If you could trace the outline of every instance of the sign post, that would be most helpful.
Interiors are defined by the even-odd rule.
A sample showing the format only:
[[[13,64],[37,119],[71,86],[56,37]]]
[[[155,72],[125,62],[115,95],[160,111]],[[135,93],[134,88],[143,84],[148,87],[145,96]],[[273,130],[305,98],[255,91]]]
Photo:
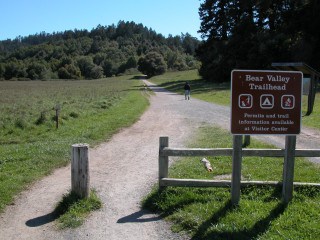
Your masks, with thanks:
[[[282,198],[285,203],[287,203],[292,200],[293,192],[293,182],[294,172],[295,152],[296,140],[296,136],[286,136],[285,143],[285,154],[283,172],[283,183],[282,194]]]
[[[231,74],[231,86],[232,90],[231,109],[231,133],[236,135],[274,134],[286,135],[286,144],[283,174],[283,201],[287,203],[292,199],[293,185],[294,162],[296,141],[296,135],[300,133],[301,127],[302,82],[303,73],[295,71],[271,71],[249,70],[234,70]],[[232,202],[237,205],[239,200],[238,194],[240,192],[237,186],[240,186],[241,168],[241,161],[238,159],[233,159],[233,170],[238,172],[233,174],[232,185],[237,187],[232,192]],[[238,158],[242,156],[239,152],[239,143],[235,144],[234,140],[234,154],[233,158]]]
[[[234,205],[238,205],[240,200],[240,196],[241,176],[242,154],[242,136],[240,135],[236,135],[234,136],[233,137],[233,143],[232,164],[232,169],[231,190],[231,203]]]

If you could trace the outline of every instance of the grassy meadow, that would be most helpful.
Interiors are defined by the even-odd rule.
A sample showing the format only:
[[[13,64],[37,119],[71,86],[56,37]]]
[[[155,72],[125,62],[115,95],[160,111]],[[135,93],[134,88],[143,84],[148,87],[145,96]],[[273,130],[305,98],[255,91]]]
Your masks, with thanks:
[[[186,81],[190,82],[191,88],[191,97],[203,100],[209,102],[211,102],[227,106],[230,106],[231,96],[230,83],[226,83],[216,84],[208,82],[204,80],[198,75],[197,70],[189,70],[191,71],[175,72],[170,72],[164,75],[156,76],[150,79],[150,81],[168,89],[168,90],[184,94],[183,86]],[[302,124],[309,127],[315,128],[320,130],[320,87],[318,84],[318,92],[315,99],[314,109],[312,114],[308,116],[303,116],[302,120]],[[303,96],[302,109],[303,115],[307,110],[307,96]]]
[[[141,90],[143,85],[139,80],[135,80],[132,75],[98,80],[76,81],[0,81],[0,213],[6,205],[12,203],[14,196],[38,179],[52,172],[55,168],[64,166],[70,162],[71,145],[75,143],[87,143],[93,146],[103,141],[108,140],[111,136],[122,128],[130,125],[138,119],[148,105],[148,98]],[[56,128],[56,106],[60,106],[59,119],[59,127]]]

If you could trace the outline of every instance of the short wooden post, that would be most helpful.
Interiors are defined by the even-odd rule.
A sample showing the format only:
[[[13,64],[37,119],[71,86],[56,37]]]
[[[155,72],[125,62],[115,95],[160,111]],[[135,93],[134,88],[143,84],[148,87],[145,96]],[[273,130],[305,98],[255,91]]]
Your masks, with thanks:
[[[296,136],[286,136],[285,143],[285,153],[283,171],[283,184],[282,195],[282,199],[284,203],[287,203],[291,201],[293,196],[293,189],[294,169],[295,154],[296,140]]]
[[[60,110],[61,108],[59,104],[58,103],[55,107],[56,115],[55,114],[56,125],[56,129],[60,128],[59,127],[59,118]]]
[[[242,135],[234,135],[233,138],[233,142],[232,163],[232,171],[231,192],[231,201],[233,205],[238,205],[240,200],[240,194],[241,178],[241,174],[242,154]]]
[[[72,150],[71,171],[71,178],[72,192],[76,193],[80,198],[88,198],[90,189],[89,184],[90,177],[89,174],[88,148],[88,144],[75,144],[73,145],[72,146]]]
[[[160,137],[159,142],[159,187],[160,189],[164,187],[161,184],[161,179],[163,178],[167,178],[168,176],[169,158],[168,156],[163,156],[162,151],[164,148],[169,146],[169,138],[167,137]]]

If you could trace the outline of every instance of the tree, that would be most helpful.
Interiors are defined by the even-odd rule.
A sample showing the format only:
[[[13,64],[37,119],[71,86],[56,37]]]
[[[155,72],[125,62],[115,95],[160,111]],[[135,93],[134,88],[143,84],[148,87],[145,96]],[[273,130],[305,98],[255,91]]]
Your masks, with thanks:
[[[137,66],[137,60],[140,58],[146,59],[146,55],[151,52],[156,52],[160,55],[151,58],[154,63],[153,70],[149,73],[156,74],[163,72],[168,67],[170,69],[188,69],[192,67],[197,66],[191,58],[195,59],[195,51],[200,41],[187,33],[180,36],[173,36],[171,35],[167,38],[151,29],[142,25],[131,22],[120,21],[117,25],[105,26],[98,25],[93,31],[83,30],[68,30],[51,34],[43,32],[25,37],[20,36],[13,40],[0,41],[0,77],[8,79],[13,78],[23,78],[28,77],[33,79],[52,78],[80,78],[89,79],[101,77],[101,69],[103,69],[103,75],[110,76],[117,74],[125,74],[134,72]]]
[[[42,80],[47,78],[48,76],[48,70],[44,64],[42,63],[36,62],[32,62],[27,69],[28,77],[29,78],[33,80],[37,79],[41,79]]]
[[[123,73],[127,70],[132,68],[136,68],[137,66],[137,62],[135,58],[134,57],[130,57],[127,61],[119,66],[117,74],[122,73]]]
[[[202,64],[199,72],[206,79],[216,82],[228,81],[230,78],[230,73],[234,68],[241,69],[247,68],[252,69],[269,69],[272,62],[280,62],[303,61],[314,67],[320,67],[320,62],[319,58],[320,50],[319,44],[320,39],[320,35],[317,30],[320,26],[320,21],[317,17],[317,10],[320,10],[320,5],[318,1],[314,0],[293,1],[269,0],[263,1],[241,0],[226,1],[228,0],[205,0],[200,5],[199,12],[201,23],[200,32],[205,40],[197,50],[197,55]]]
[[[146,56],[139,59],[138,64],[138,70],[147,75],[149,78],[156,75],[160,75],[166,72],[167,66],[162,55],[156,52],[152,51],[153,52],[149,52]]]
[[[182,41],[182,45],[184,49],[185,53],[189,54],[190,55],[195,55],[195,52],[199,45],[199,41],[195,38],[193,37],[188,33],[181,35]]]
[[[94,65],[92,57],[86,56],[82,56],[77,60],[77,64],[81,72],[81,75],[85,77],[86,78],[91,78],[92,69],[95,67],[95,63]]]
[[[237,1],[219,0],[206,0],[200,5],[199,12],[201,23],[200,29],[199,31],[205,39],[206,38],[221,40],[227,40],[230,33],[230,26],[233,21],[230,14],[233,8],[231,6]]]
[[[95,65],[91,70],[90,77],[90,78],[94,79],[98,79],[103,77],[103,68],[100,66]]]
[[[81,77],[81,72],[79,68],[73,64],[67,64],[58,69],[58,75],[60,79],[80,79]]]
[[[101,65],[105,58],[106,58],[106,54],[104,53],[97,53],[95,56],[94,54],[93,61],[96,65]]]
[[[105,76],[108,77],[110,77],[114,75],[116,73],[113,70],[113,66],[111,61],[105,60],[104,60],[101,65]]]
[[[4,78],[5,71],[5,67],[4,64],[0,63],[0,79]]]
[[[5,79],[18,78],[26,78],[27,76],[26,67],[22,61],[12,60],[14,61],[10,61],[7,65],[6,63],[4,75]]]

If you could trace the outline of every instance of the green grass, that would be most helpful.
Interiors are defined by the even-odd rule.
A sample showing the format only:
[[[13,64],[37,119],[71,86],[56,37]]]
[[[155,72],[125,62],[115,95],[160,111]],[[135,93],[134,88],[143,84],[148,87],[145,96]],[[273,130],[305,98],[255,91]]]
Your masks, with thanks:
[[[191,97],[200,99],[205,101],[217,103],[223,105],[230,106],[230,84],[228,83],[214,84],[203,80],[198,74],[197,70],[188,70],[190,71],[176,72],[169,72],[163,75],[153,77],[149,80],[152,82],[171,91],[179,93],[184,94],[183,88],[186,81],[190,82],[191,88]]]
[[[135,122],[148,106],[148,100],[143,90],[142,82],[132,79],[132,75],[123,77],[84,81],[41,81],[19,82],[0,81],[0,206],[0,213],[9,204],[13,202],[15,196],[35,181],[51,173],[53,169],[67,165],[70,161],[71,145],[77,143],[87,143],[93,146],[103,141],[110,139],[113,134]],[[54,108],[58,103],[61,107],[59,129],[55,125],[55,112]]]
[[[76,228],[82,225],[87,217],[91,212],[99,209],[102,207],[102,203],[96,194],[95,190],[91,190],[89,197],[84,199],[80,199],[75,193],[71,192],[63,196],[62,200],[58,204],[54,211],[57,217],[57,224],[59,229],[72,228]]]
[[[315,128],[320,130],[320,120],[319,122],[320,116],[320,93],[319,88],[320,90],[320,85],[318,85],[318,91],[316,95],[313,111],[310,116],[303,116],[302,120],[302,124],[306,126]],[[307,109],[307,96],[303,96],[303,103],[302,110],[303,108],[303,113],[305,113]]]
[[[230,189],[220,188],[194,188],[168,187],[159,193],[156,187],[144,201],[143,206],[159,214],[173,223],[172,230],[179,232],[186,232],[194,239],[267,239],[318,239],[320,235],[320,220],[319,216],[320,206],[320,188],[308,187],[295,187],[293,199],[288,205],[284,205],[281,200],[281,187],[254,187],[241,188],[241,199],[238,207],[233,207],[230,203]],[[211,173],[207,172],[201,163],[199,157],[188,157],[178,160],[169,170],[169,177],[178,178],[207,179],[213,179],[219,176],[223,179],[227,179],[232,174],[232,161],[230,157],[207,157],[215,170]],[[283,158],[244,157],[242,167],[242,176],[244,180],[259,180],[282,181]],[[209,148],[232,147],[232,135],[218,128],[203,127],[198,136],[189,146],[194,147]],[[298,182],[320,182],[319,167],[301,158],[296,158],[294,180]],[[252,139],[250,148],[269,148],[273,146],[263,144]]]
[[[197,70],[189,70],[191,71],[177,72],[170,72],[163,75],[153,77],[149,80],[155,83],[162,87],[164,87],[171,91],[178,92],[176,93],[184,94],[183,86],[186,81],[190,82],[191,88],[191,97],[203,100],[209,102],[217,103],[221,105],[230,106],[231,96],[230,83],[226,83],[218,84],[211,83],[204,80],[198,75]],[[315,128],[320,130],[320,92],[318,92],[316,96],[314,106],[313,113],[309,116],[304,116],[302,119],[302,124],[309,127]],[[307,96],[303,96],[302,109],[303,114],[305,114],[307,110]]]

